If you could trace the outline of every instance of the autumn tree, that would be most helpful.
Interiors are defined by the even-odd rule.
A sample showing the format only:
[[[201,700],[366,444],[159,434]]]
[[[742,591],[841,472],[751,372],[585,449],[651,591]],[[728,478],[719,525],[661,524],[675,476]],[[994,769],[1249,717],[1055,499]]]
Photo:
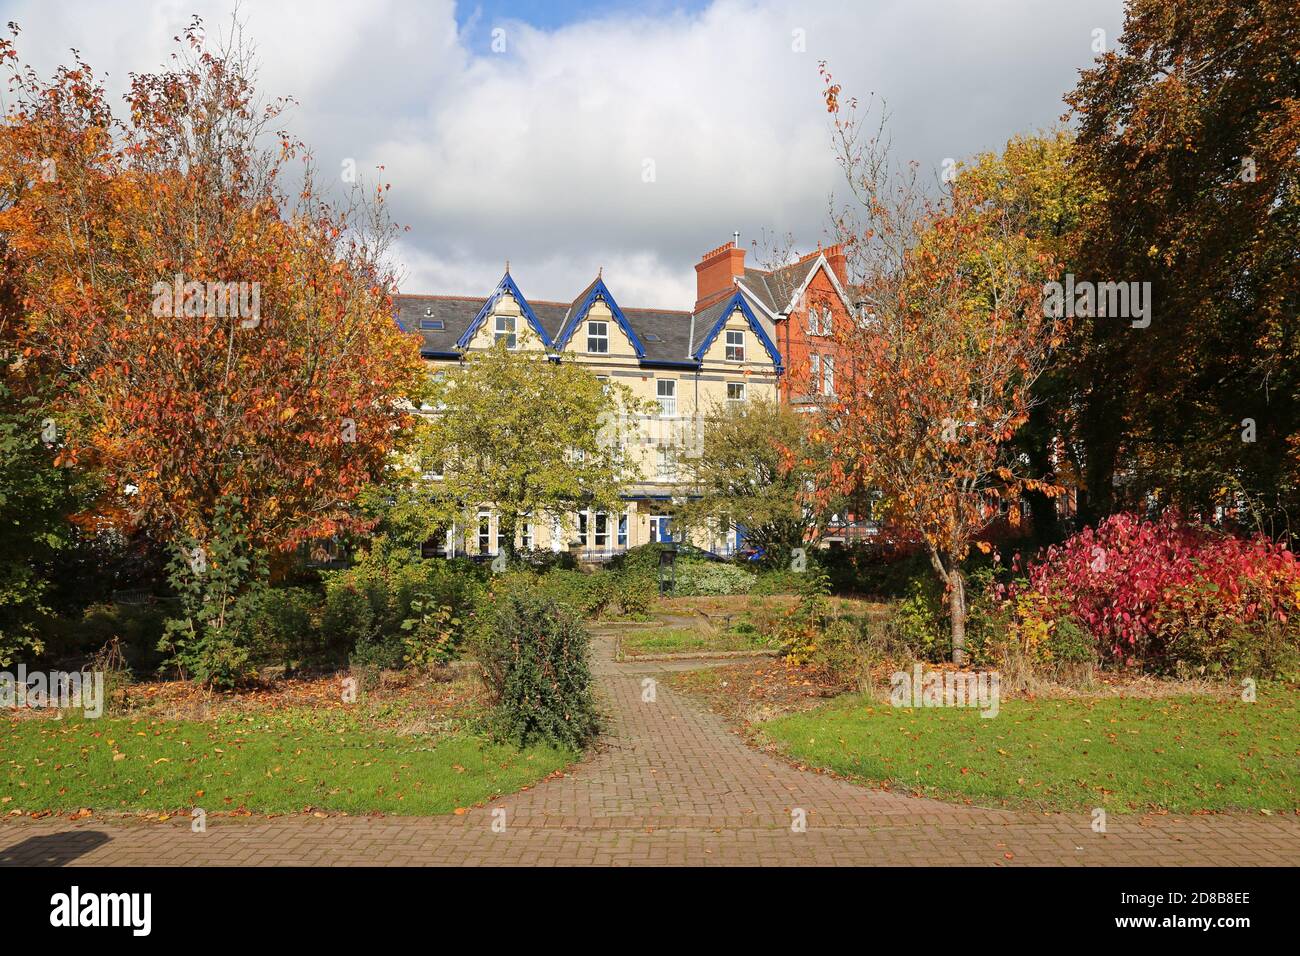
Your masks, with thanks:
[[[1094,521],[1112,511],[1156,501],[1213,519],[1218,509],[1248,512],[1260,529],[1279,535],[1295,532],[1295,514],[1300,505],[1300,267],[1296,238],[1300,225],[1300,7],[1288,0],[1236,3],[1229,0],[1130,0],[1118,47],[1099,57],[1067,98],[1079,131],[1073,163],[1106,187],[1106,198],[1091,218],[1076,271],[1089,279],[1151,283],[1152,316],[1147,328],[1101,319],[1081,322],[1077,379],[1080,387],[1078,437],[1085,454],[1085,516]]]
[[[417,528],[422,539],[444,531],[454,524],[461,529],[476,527],[479,508],[495,510],[508,559],[516,554],[522,524],[558,521],[567,527],[571,512],[587,507],[616,511],[624,488],[639,477],[635,449],[643,407],[625,386],[604,382],[578,364],[558,361],[522,335],[515,350],[499,339],[491,349],[467,354],[459,365],[438,374],[432,383],[411,450],[398,455],[395,472],[386,488],[397,525]]]
[[[1027,419],[1032,402],[1031,390],[1060,338],[1060,328],[1043,314],[1043,276],[1052,274],[1051,262],[1018,229],[977,178],[959,178],[937,199],[924,194],[914,167],[895,168],[880,132],[862,126],[855,101],[841,102],[839,88],[826,73],[826,99],[849,195],[835,215],[835,228],[847,254],[854,299],[865,306],[855,323],[837,323],[835,334],[845,367],[837,372],[834,395],[819,397],[814,439],[831,460],[817,485],[818,498],[873,489],[882,494],[879,513],[922,544],[948,595],[954,663],[965,663],[966,602],[962,566],[975,536],[997,516],[1001,502],[1013,502],[1026,489],[1053,491],[1052,487],[1022,476],[1008,443]]]
[[[1014,136],[1000,152],[984,152],[956,165],[964,189],[978,189],[988,205],[1005,217],[1008,227],[1025,236],[1030,262],[1039,261],[1042,280],[1050,263],[1061,273],[1078,269],[1079,249],[1089,229],[1095,207],[1105,198],[1105,191],[1081,164],[1074,162],[1075,139],[1071,130],[1057,129],[1045,133]],[[1016,432],[1015,449],[1023,456],[1026,475],[1051,485],[1060,484],[1078,488],[1086,459],[1078,440],[1077,413],[1084,384],[1081,379],[1074,327],[1053,362],[1033,384],[1029,420]],[[1061,538],[1057,495],[1030,488],[1023,494],[1033,521],[1034,539],[1041,544]]]
[[[718,403],[706,412],[698,451],[683,460],[692,496],[677,512],[683,524],[700,526],[722,522],[743,532],[746,543],[762,549],[772,563],[786,563],[792,549],[818,541],[831,508],[816,508],[803,494],[815,471],[807,444],[806,418],[784,403],[761,400]]]
[[[147,529],[161,541],[206,538],[219,502],[241,514],[249,541],[260,548],[281,548],[338,530],[352,521],[351,502],[380,471],[409,415],[402,400],[422,376],[416,340],[397,329],[392,313],[393,278],[385,264],[393,232],[383,212],[382,191],[354,192],[340,204],[330,201],[314,178],[307,150],[280,127],[284,101],[263,104],[255,91],[253,62],[237,31],[221,43],[208,41],[197,18],[182,38],[173,71],[133,75],[124,116],[116,116],[92,70],[78,59],[46,81],[18,63],[14,40],[0,40],[0,58],[9,68],[14,99],[0,129],[0,239],[15,274],[20,303],[11,319],[22,354],[59,377],[60,387],[48,410],[61,435],[57,464],[96,472],[105,490],[95,514],[115,527]]]

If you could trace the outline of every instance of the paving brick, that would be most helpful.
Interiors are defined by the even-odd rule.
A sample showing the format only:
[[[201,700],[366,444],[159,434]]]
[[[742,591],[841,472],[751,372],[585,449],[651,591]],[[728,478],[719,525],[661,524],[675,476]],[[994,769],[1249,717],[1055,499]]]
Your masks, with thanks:
[[[268,820],[209,817],[207,833],[191,834],[187,819],[157,825],[113,818],[0,822],[0,865],[521,865],[525,866],[780,865],[1300,865],[1300,820],[1293,816],[1110,816],[1107,834],[1094,834],[1088,814],[1018,813],[969,807],[868,788],[796,769],[746,745],[725,723],[659,683],[656,703],[642,703],[640,679],[681,665],[613,662],[609,637],[598,634],[594,666],[608,718],[608,731],[589,756],[568,773],[459,817],[422,818],[284,817]],[[807,811],[807,832],[790,832],[793,807]],[[492,833],[492,809],[506,809],[507,832]]]

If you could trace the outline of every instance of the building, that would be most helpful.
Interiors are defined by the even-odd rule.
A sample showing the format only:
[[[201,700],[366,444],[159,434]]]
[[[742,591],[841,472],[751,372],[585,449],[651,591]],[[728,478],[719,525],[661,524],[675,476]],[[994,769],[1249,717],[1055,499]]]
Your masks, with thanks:
[[[717,403],[774,398],[802,405],[833,389],[834,362],[831,335],[835,322],[848,321],[852,311],[844,288],[844,258],[837,247],[813,253],[790,265],[768,271],[745,267],[745,250],[732,241],[705,254],[697,265],[697,299],[692,310],[623,307],[600,274],[570,302],[528,300],[508,270],[488,296],[399,295],[395,301],[399,325],[422,336],[421,354],[435,371],[504,337],[510,347],[545,349],[558,359],[588,366],[594,374],[628,386],[634,395],[657,406],[657,414],[643,424],[640,470],[645,479],[628,490],[624,509],[616,515],[590,511],[573,515],[567,526],[524,527],[518,546],[556,550],[575,549],[595,560],[638,545],[672,538],[674,506],[692,493],[678,467],[678,454],[698,436],[701,416]],[[485,506],[476,529],[448,536],[447,546],[473,553],[495,553],[499,547],[496,516]],[[694,544],[727,554],[743,544],[743,530],[718,529]]]

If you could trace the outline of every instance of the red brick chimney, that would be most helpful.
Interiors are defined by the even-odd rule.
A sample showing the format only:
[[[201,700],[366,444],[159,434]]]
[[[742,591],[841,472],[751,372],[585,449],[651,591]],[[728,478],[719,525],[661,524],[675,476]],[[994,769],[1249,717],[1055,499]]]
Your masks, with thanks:
[[[745,250],[732,241],[705,254],[695,268],[697,273],[697,300],[695,306],[696,312],[723,299],[734,291],[734,280],[744,275]]]
[[[838,243],[824,249],[823,252],[832,271],[842,284],[847,284],[847,267],[846,256],[842,244]]]

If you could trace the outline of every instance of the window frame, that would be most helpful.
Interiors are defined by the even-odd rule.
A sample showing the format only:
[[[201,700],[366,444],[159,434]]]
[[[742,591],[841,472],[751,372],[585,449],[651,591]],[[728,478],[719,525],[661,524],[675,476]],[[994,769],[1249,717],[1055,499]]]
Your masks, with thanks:
[[[496,314],[494,328],[494,344],[500,341],[503,337],[507,339],[507,349],[514,350],[518,347],[517,317],[509,314]],[[503,322],[509,322],[508,328],[501,327]]]
[[[725,361],[740,362],[745,362],[745,339],[744,330],[726,329],[724,335]],[[732,342],[732,336],[738,336],[738,341]]]
[[[602,320],[587,320],[587,354],[609,355],[610,338],[608,321]],[[600,326],[604,330],[598,333],[594,331],[594,326]],[[592,348],[595,343],[603,343],[603,348]]]
[[[656,395],[659,405],[660,417],[675,417],[677,413],[677,395],[676,390],[677,380],[669,378],[656,378]],[[669,385],[668,394],[664,394],[663,385]]]
[[[726,398],[728,403],[737,404],[743,404],[747,399],[745,382],[726,382]],[[732,396],[733,389],[737,390],[738,394]]]

